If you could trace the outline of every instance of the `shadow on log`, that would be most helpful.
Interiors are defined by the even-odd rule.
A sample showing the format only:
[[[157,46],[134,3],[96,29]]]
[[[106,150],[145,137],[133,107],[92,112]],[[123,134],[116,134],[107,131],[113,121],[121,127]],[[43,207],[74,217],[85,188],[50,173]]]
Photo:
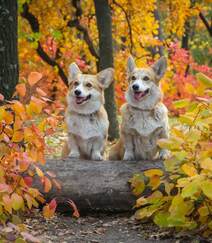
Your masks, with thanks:
[[[132,194],[128,181],[134,174],[152,168],[163,168],[163,161],[141,161],[137,162],[133,161],[97,161],[75,160],[68,159],[66,160],[48,160],[44,167],[44,171],[52,171],[56,173],[57,177],[62,183],[62,190],[58,191],[54,188],[47,194],[45,194],[47,200],[54,198],[56,198],[58,203],[58,211],[64,213],[72,210],[67,203],[69,199],[73,200],[81,214],[94,213],[114,213],[127,212],[131,211],[135,202],[135,198]],[[36,187],[42,188],[37,185],[40,183],[36,182]]]

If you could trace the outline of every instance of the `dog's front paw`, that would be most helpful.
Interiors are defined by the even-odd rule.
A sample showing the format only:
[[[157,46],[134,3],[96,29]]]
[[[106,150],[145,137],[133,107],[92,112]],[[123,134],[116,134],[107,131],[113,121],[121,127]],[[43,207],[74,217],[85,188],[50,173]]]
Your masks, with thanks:
[[[164,160],[169,158],[171,154],[169,153],[171,152],[165,149],[162,149],[159,153],[159,159],[160,159]]]
[[[68,156],[70,158],[75,159],[79,159],[80,158],[80,154],[77,152],[73,152],[75,151],[71,152],[70,152]]]
[[[125,152],[124,155],[123,160],[128,161],[135,160],[133,153],[127,152]]]
[[[92,160],[103,160],[103,156],[99,153],[93,153],[91,157]]]

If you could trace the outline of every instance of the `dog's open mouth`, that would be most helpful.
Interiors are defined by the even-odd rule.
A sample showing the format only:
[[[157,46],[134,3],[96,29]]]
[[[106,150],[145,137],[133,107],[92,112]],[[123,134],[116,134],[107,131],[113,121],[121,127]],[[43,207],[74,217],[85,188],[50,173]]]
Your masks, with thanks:
[[[134,98],[138,101],[144,97],[149,93],[149,89],[148,89],[144,91],[138,91],[134,92]]]
[[[91,95],[89,95],[85,97],[76,96],[76,104],[81,104],[85,102],[86,101],[91,98]]]

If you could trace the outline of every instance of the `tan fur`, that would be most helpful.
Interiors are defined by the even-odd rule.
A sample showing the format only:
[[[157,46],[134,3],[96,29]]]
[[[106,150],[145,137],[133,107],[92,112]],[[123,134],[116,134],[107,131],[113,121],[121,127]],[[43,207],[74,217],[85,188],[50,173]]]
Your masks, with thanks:
[[[126,97],[127,103],[123,105],[121,109],[122,117],[122,122],[120,132],[120,141],[111,148],[109,155],[109,159],[114,160],[120,159],[129,160],[136,160],[145,159],[149,160],[166,157],[168,151],[160,150],[157,145],[157,140],[160,138],[164,138],[168,137],[169,131],[167,109],[161,101],[162,95],[159,85],[159,81],[165,72],[166,66],[166,62],[164,58],[161,59],[151,67],[147,68],[137,68],[131,56],[128,61],[128,67],[129,87],[126,93]],[[137,85],[138,91],[133,90],[133,85]],[[138,93],[145,96],[137,96]],[[149,80],[145,80],[147,75]]]
[[[109,123],[107,115],[104,106],[104,89],[109,86],[113,79],[113,69],[109,68],[102,71],[96,75],[92,75],[82,74],[76,64],[70,64],[69,79],[70,85],[67,97],[68,106],[66,112],[65,118],[68,130],[68,140],[65,144],[63,150],[62,157],[81,158],[85,159],[100,160],[104,158],[105,147],[107,139]],[[76,90],[80,92],[80,96],[76,96]],[[82,100],[83,99],[82,103],[78,103]]]

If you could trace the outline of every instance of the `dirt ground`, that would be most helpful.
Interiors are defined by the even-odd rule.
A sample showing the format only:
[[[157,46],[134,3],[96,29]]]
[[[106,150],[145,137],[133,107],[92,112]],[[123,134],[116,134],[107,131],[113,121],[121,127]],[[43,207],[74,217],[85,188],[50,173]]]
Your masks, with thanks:
[[[70,216],[56,215],[52,220],[45,220],[39,213],[35,216],[26,218],[25,222],[28,226],[29,231],[35,236],[39,238],[44,243],[115,243],[149,243],[154,242],[169,243],[203,243],[212,242],[212,240],[205,240],[198,236],[190,236],[187,234],[178,233],[171,231],[164,231],[153,225],[148,223],[138,224],[133,218],[128,215],[120,215],[112,216],[102,215],[97,217],[89,216],[75,219]]]

